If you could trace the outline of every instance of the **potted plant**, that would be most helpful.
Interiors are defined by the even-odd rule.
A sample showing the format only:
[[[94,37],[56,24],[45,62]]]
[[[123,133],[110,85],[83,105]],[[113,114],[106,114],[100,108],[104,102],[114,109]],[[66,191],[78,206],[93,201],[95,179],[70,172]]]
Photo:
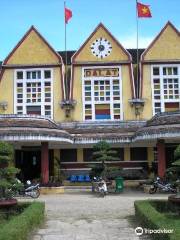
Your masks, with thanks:
[[[42,194],[59,194],[64,193],[64,188],[63,184],[66,177],[64,173],[60,168],[60,159],[56,157],[54,159],[54,176],[51,176],[49,182],[45,184],[41,184],[41,189],[40,187],[41,193]]]

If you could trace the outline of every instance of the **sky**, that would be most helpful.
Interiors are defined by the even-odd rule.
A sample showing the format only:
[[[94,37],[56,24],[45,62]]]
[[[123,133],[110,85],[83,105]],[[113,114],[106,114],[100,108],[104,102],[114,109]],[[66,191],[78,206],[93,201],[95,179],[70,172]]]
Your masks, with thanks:
[[[3,60],[33,24],[56,51],[62,51],[65,49],[64,0],[0,0],[0,6],[1,10],[0,19],[1,24],[0,31],[0,60]],[[126,48],[136,48],[136,0],[66,0],[66,6],[73,11],[73,16],[67,25],[67,50],[77,50],[89,36],[101,21],[121,44]],[[152,13],[152,18],[139,18],[139,48],[146,48],[168,21],[172,22],[179,31],[180,29],[180,0],[139,0],[138,2],[149,5]]]

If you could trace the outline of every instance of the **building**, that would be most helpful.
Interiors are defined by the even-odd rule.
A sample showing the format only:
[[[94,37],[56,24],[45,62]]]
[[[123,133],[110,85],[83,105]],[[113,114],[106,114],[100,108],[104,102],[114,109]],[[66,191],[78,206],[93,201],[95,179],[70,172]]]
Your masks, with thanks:
[[[54,176],[54,161],[58,159],[61,163],[61,168],[68,172],[88,171],[89,164],[92,160],[92,146],[100,140],[107,140],[118,152],[120,161],[108,163],[114,166],[120,166],[125,168],[144,167],[151,167],[152,163],[158,161],[158,174],[162,177],[173,159],[173,151],[180,142],[180,33],[169,21],[147,49],[140,49],[139,54],[140,67],[138,80],[135,73],[137,54],[135,49],[125,49],[107,29],[101,22],[89,37],[77,51],[68,51],[67,69],[64,65],[65,53],[55,51],[33,25],[3,62],[1,63],[0,84],[0,140],[12,142],[15,147],[16,166],[20,168],[25,178],[37,178],[41,176],[43,183],[47,183],[50,176]]]

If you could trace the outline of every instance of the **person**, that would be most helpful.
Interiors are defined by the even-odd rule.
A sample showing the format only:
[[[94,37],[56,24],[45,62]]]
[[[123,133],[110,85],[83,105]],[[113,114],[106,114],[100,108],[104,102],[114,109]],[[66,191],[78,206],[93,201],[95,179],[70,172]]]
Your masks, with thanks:
[[[107,187],[106,182],[103,178],[101,181],[102,185],[102,189],[103,189],[106,194],[107,192]]]

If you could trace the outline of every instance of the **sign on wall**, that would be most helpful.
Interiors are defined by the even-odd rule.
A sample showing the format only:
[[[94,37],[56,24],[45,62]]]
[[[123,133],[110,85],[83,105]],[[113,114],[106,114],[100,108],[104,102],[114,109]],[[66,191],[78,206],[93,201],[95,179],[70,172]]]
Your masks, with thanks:
[[[89,69],[84,69],[84,77],[119,77],[119,68],[93,68],[91,69],[87,68]]]

